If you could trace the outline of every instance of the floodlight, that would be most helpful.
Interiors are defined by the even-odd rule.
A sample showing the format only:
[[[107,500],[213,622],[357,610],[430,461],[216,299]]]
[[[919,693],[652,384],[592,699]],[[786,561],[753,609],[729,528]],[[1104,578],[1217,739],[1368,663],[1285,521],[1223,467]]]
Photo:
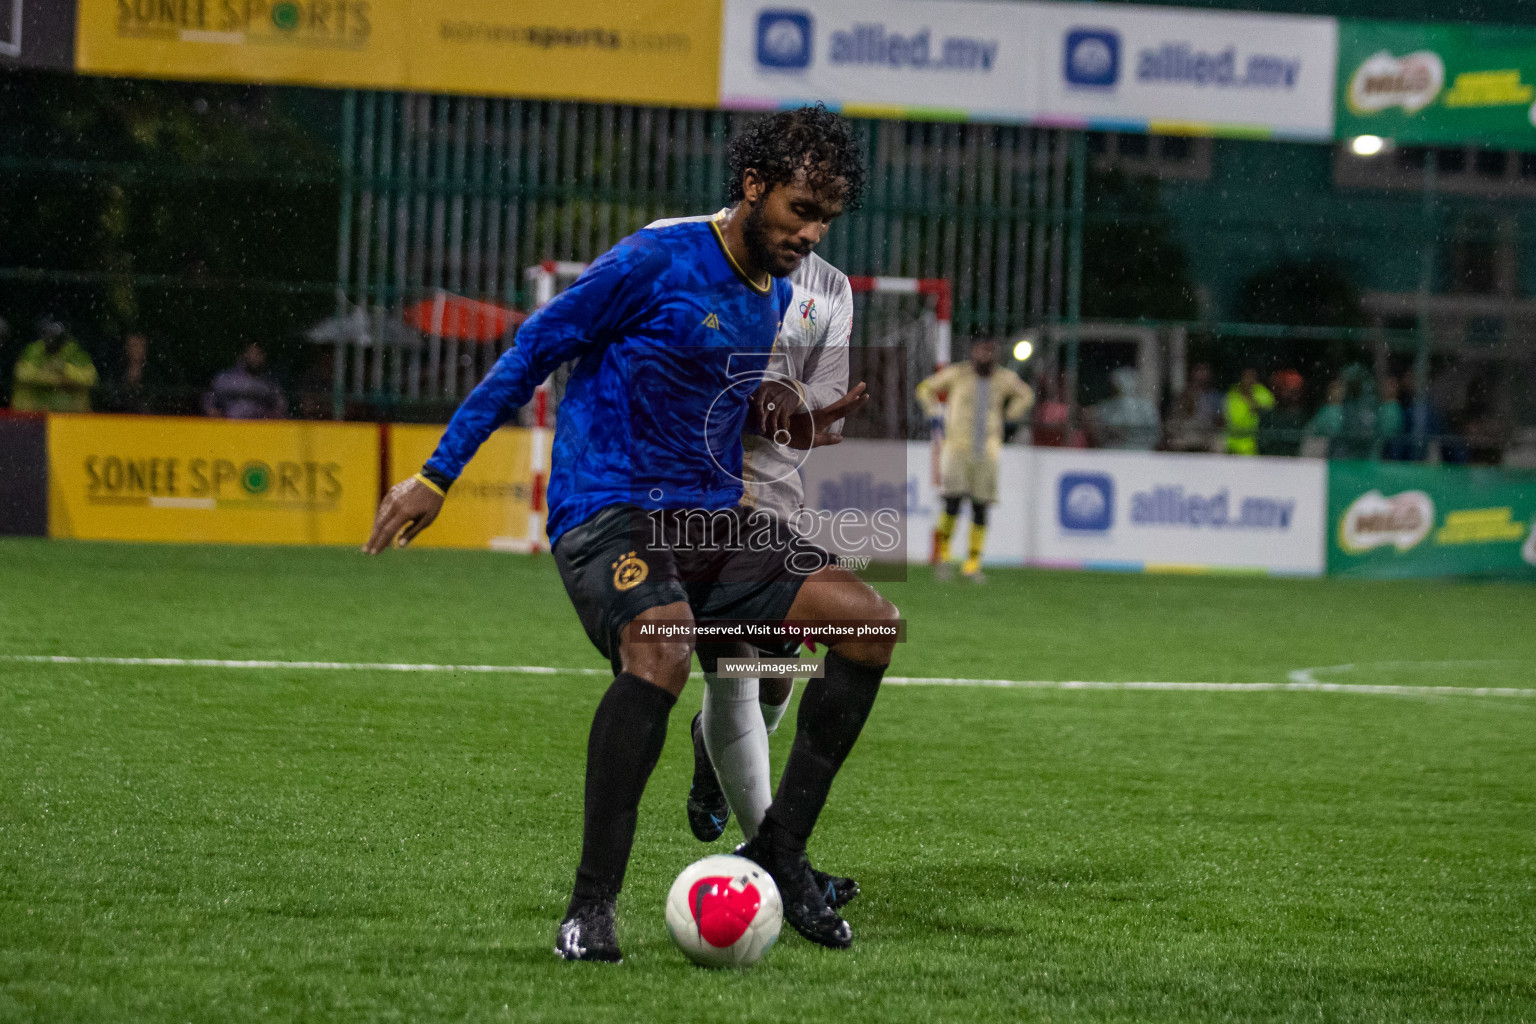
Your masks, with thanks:
[[[1381,153],[1385,147],[1385,141],[1382,137],[1374,135],[1362,135],[1352,138],[1350,145],[1352,152],[1358,157],[1370,157]]]

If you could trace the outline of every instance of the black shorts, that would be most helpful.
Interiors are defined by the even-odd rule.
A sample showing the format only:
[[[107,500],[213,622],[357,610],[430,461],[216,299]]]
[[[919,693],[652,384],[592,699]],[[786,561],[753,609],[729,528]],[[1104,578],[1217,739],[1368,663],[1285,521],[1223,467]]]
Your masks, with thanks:
[[[804,540],[771,514],[744,508],[716,510],[647,510],[628,504],[608,506],[561,536],[553,552],[560,575],[589,639],[618,671],[622,629],[648,608],[680,602],[688,603],[696,621],[719,620],[784,621],[804,579],[832,561],[828,553]]]

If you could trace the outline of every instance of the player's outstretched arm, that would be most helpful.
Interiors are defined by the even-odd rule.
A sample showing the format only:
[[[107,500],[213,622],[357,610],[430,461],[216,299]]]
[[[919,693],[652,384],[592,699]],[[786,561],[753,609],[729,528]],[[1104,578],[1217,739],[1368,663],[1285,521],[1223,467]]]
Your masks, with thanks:
[[[444,495],[418,474],[393,486],[380,504],[371,535],[363,548],[365,554],[376,555],[392,544],[403,548],[436,519],[443,505]]]
[[[642,233],[622,241],[592,263],[573,285],[529,317],[520,327],[515,346],[503,354],[455,412],[431,457],[415,477],[407,512],[425,512],[428,499],[420,491],[436,492],[439,508],[443,496],[487,438],[533,396],[535,387],[562,363],[581,357],[605,341],[654,289],[657,277],[670,265],[670,251]],[[379,535],[391,506],[387,496],[367,550],[382,550],[394,534]],[[406,518],[395,524],[397,529],[409,521],[413,525],[400,539],[407,543],[437,515],[435,507],[425,520]],[[393,488],[391,496],[409,483]]]

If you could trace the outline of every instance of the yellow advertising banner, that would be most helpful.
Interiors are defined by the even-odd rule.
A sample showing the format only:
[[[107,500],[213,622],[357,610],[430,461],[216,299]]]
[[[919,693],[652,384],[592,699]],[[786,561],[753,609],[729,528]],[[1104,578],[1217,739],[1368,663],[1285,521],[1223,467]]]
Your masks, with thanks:
[[[49,532],[54,538],[260,544],[361,544],[368,537],[379,490],[379,447],[377,426],[293,421],[229,421],[168,417],[57,415],[49,417]]]
[[[80,72],[129,76],[372,88],[401,88],[407,80],[406,55],[409,49],[408,0],[79,0],[76,67]]]
[[[719,0],[586,0],[579,4],[530,3],[525,0],[416,0],[412,51],[409,63],[410,86],[414,90],[686,106],[715,106],[718,100],[721,5]]]
[[[530,463],[531,433],[528,429],[507,427],[493,433],[452,486],[438,519],[414,541],[412,546],[509,550],[526,550],[529,539],[531,483]],[[436,425],[392,425],[389,429],[389,475],[392,482],[402,480],[414,473],[429,459],[445,428]],[[541,524],[537,541],[544,543]]]
[[[721,17],[720,0],[588,0],[578,5],[552,5],[521,0],[79,0],[77,67],[84,73],[387,89],[709,107],[717,104]]]

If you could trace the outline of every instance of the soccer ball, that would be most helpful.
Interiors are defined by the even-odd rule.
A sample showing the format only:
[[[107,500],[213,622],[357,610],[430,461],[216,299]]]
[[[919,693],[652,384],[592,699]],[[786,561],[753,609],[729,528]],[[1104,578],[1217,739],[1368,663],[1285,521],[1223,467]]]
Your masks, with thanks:
[[[782,924],[781,896],[771,877],[757,864],[739,856],[715,855],[699,860],[683,870],[672,885],[667,898],[665,916],[667,927],[676,945],[691,961],[706,967],[746,967],[759,960],[776,941]]]

